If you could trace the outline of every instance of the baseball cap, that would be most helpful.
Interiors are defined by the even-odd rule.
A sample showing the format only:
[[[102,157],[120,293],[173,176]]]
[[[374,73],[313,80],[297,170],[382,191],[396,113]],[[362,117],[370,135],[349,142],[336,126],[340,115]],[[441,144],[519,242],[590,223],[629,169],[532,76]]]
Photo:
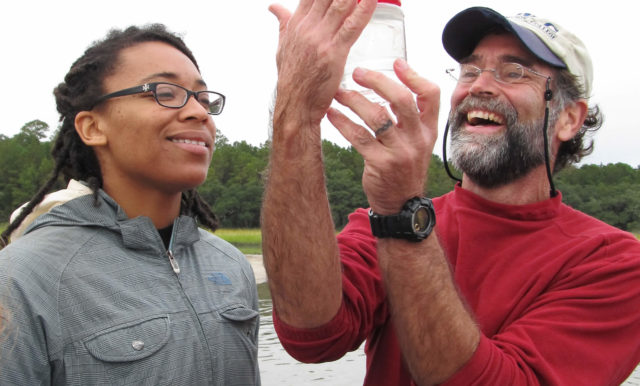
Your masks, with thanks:
[[[450,56],[459,61],[471,54],[481,39],[498,26],[513,34],[532,54],[542,61],[556,68],[566,69],[577,78],[585,93],[584,97],[589,97],[592,89],[593,74],[592,63],[587,50],[582,41],[573,34],[556,23],[536,16],[530,13],[521,13],[512,17],[506,17],[490,8],[482,7],[471,7],[455,15],[446,25],[443,31],[442,39],[444,48]]]

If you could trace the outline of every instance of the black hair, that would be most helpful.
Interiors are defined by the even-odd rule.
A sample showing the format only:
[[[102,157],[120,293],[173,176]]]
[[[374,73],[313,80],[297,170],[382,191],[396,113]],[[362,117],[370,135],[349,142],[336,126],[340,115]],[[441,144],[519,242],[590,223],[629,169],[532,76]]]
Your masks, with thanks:
[[[47,193],[55,186],[62,174],[66,183],[71,179],[86,181],[93,192],[96,205],[99,191],[103,184],[100,166],[92,148],[84,144],[75,129],[75,117],[79,112],[91,110],[99,97],[104,94],[103,80],[115,71],[119,53],[124,49],[145,42],[164,42],[176,48],[189,58],[199,71],[197,62],[191,51],[179,36],[171,32],[162,24],[151,24],[140,27],[132,26],[122,30],[112,29],[103,40],[94,41],[83,55],[74,62],[62,82],[53,90],[61,123],[52,147],[52,155],[54,159],[54,167],[50,178],[37,192],[20,213],[0,236],[0,247],[8,244],[9,236],[44,198]],[[182,193],[181,213],[193,216],[200,224],[212,230],[218,228],[218,219],[204,199],[193,189]]]

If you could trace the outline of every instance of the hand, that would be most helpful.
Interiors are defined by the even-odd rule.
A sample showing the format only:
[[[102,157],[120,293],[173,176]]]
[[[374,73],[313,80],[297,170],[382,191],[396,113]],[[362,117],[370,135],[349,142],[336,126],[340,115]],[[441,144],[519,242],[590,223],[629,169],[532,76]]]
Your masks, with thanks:
[[[421,77],[411,69],[405,61],[400,59],[394,63],[394,70],[406,87],[376,72],[357,68],[354,72],[354,80],[361,85],[372,89],[390,103],[391,110],[396,117],[391,117],[386,108],[369,101],[359,93],[353,91],[339,90],[335,99],[355,112],[375,134],[355,123],[337,110],[331,108],[327,116],[330,121],[364,158],[363,187],[372,209],[377,213],[390,214],[399,212],[403,204],[411,197],[423,195],[429,163],[437,136],[437,129],[440,91],[438,86]]]
[[[279,19],[279,42],[276,60],[278,71],[277,97],[274,115],[274,120],[278,120],[283,113],[289,119],[293,119],[302,124],[319,124],[331,103],[341,79],[349,50],[369,21],[377,4],[377,0],[363,0],[359,3],[355,0],[301,0],[293,15],[280,5],[272,5],[269,9]]]

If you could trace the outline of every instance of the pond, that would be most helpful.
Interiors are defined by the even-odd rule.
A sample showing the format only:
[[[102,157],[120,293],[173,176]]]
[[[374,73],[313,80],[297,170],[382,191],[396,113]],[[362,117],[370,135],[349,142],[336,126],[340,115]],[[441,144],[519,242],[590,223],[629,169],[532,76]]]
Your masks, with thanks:
[[[297,361],[288,355],[280,343],[274,329],[272,317],[272,303],[267,283],[258,284],[260,315],[259,350],[259,360],[262,382],[263,386],[280,385],[321,385],[344,386],[362,385],[365,372],[365,357],[363,345],[357,350],[349,353],[339,360],[333,362],[317,364],[305,364]]]

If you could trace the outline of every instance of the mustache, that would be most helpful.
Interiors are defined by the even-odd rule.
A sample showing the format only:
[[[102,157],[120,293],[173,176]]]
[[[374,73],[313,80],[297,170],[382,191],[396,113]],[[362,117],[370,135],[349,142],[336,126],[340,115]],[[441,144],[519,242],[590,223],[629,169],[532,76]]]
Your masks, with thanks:
[[[504,117],[506,126],[510,127],[517,123],[518,119],[518,114],[516,109],[509,103],[492,98],[486,98],[470,95],[462,100],[450,113],[449,120],[452,131],[458,130],[463,122],[467,121],[467,113],[472,110],[477,109],[485,110],[496,113]]]

